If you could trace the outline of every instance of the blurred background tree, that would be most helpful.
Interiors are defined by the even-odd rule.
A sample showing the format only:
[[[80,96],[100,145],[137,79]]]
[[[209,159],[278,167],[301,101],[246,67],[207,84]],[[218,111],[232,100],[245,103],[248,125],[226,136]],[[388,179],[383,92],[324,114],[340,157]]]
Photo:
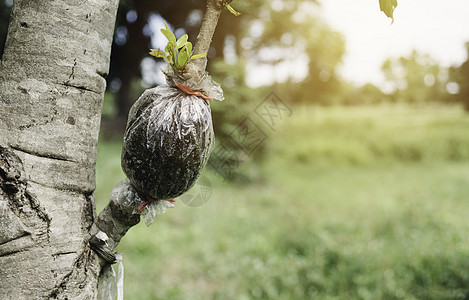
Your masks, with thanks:
[[[423,103],[430,101],[442,101],[447,93],[446,88],[448,77],[447,71],[428,55],[420,53],[414,50],[408,57],[392,58],[386,59],[382,66],[382,70],[385,76],[389,89],[394,90],[391,94],[393,100],[398,102]]]
[[[459,66],[450,68],[450,79],[447,86],[448,91],[450,94],[449,98],[453,101],[463,104],[466,111],[469,111],[469,42],[465,43],[467,53],[467,57],[466,61]]]

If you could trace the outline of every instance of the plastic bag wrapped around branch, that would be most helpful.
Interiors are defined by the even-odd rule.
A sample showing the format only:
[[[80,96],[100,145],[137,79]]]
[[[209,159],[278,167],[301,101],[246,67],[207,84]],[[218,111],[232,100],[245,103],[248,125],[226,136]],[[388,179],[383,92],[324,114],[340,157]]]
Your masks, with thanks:
[[[198,81],[167,71],[167,84],[146,90],[131,108],[125,134],[121,162],[123,170],[136,190],[150,198],[161,200],[171,199],[180,196],[194,185],[208,159],[213,147],[214,137],[210,106],[207,98],[223,100],[223,94],[220,86],[211,80],[210,76],[206,75]],[[182,86],[193,92],[189,93],[180,87]],[[199,94],[205,97],[200,97],[193,94]]]
[[[153,202],[146,206],[142,213],[146,226],[150,226],[155,220],[157,215],[164,214],[167,210],[169,208],[173,208],[174,204],[171,202],[164,200],[158,200],[160,201]]]

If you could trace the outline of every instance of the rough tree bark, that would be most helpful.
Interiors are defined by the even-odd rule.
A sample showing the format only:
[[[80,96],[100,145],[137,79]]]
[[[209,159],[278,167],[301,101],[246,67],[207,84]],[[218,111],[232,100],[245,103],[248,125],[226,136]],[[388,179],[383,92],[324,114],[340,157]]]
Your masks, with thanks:
[[[106,74],[109,66],[109,59],[118,0],[65,0],[61,1],[39,0],[15,0],[11,15],[5,51],[0,66],[0,299],[95,299],[97,294],[97,282],[101,266],[100,261],[89,245],[90,230],[95,218],[94,200],[96,151]]]
[[[96,299],[99,274],[114,258],[112,252],[128,229],[139,222],[140,217],[135,208],[123,205],[125,198],[113,197],[97,219],[94,204],[96,150],[105,82],[104,78],[108,70],[111,45],[118,0],[34,0],[15,0],[12,11],[5,50],[0,66],[0,299]],[[221,11],[230,0],[208,0],[207,10],[195,49],[196,53],[207,52]],[[205,60],[196,60],[187,67],[196,76],[205,70]],[[134,193],[128,197],[140,197]]]

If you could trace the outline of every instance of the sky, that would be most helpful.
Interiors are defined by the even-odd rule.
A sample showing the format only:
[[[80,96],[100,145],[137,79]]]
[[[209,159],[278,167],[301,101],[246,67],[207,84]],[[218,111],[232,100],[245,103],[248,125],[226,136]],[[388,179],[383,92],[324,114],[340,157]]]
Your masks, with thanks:
[[[467,59],[467,53],[464,46],[465,42],[469,42],[469,0],[398,0],[398,5],[394,13],[394,23],[379,10],[379,0],[322,0],[323,17],[333,29],[342,33],[346,41],[346,53],[339,73],[346,79],[358,85],[370,82],[382,87],[384,80],[380,67],[385,59],[391,57],[408,56],[414,48],[422,53],[428,54],[444,66],[459,65]]]

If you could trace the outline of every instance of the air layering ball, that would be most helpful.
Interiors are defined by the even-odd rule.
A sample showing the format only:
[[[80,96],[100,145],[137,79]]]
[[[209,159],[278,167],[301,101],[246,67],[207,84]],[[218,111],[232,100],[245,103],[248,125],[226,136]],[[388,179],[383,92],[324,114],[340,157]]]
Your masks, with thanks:
[[[185,80],[170,74],[166,74],[168,83],[145,91],[132,107],[130,111],[125,134],[121,162],[122,168],[133,186],[138,192],[155,199],[163,200],[170,199],[180,196],[194,185],[208,159],[214,144],[214,136],[210,106],[208,101],[211,97],[223,100],[223,95],[220,86],[211,80],[210,76],[206,75],[201,81]]]

